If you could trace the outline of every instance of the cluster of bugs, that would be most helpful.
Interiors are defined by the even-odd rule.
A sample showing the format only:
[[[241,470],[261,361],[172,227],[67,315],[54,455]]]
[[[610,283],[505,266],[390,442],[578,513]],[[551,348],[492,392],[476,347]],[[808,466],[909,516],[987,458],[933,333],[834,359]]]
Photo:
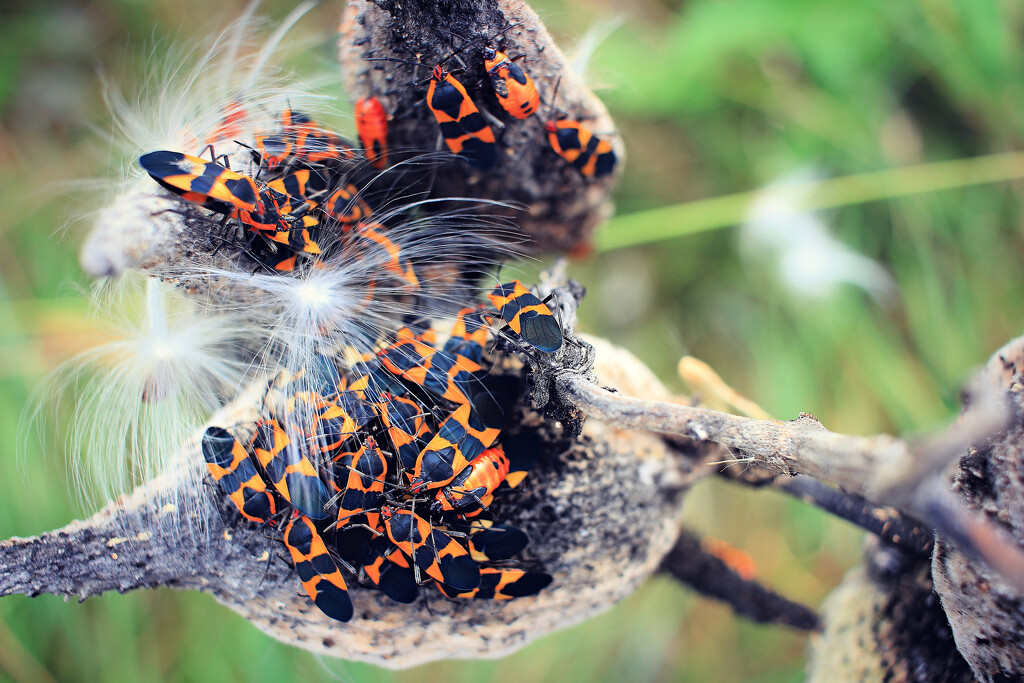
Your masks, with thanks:
[[[493,169],[499,161],[499,150],[495,134],[485,115],[470,97],[466,87],[443,66],[465,48],[455,51],[432,68],[425,103],[436,119],[442,137],[449,150],[463,159],[473,168],[485,172]],[[551,117],[543,125],[552,150],[587,178],[598,178],[609,175],[615,170],[616,158],[611,141],[595,134],[578,121]],[[517,26],[516,24],[483,41],[481,54],[488,79],[499,104],[508,115],[519,120],[527,119],[539,110],[541,97],[533,78],[508,55],[489,46],[494,39]],[[418,68],[423,65],[388,57],[370,59],[406,63]],[[557,84],[552,98],[557,96]]]
[[[253,176],[230,169],[226,157],[215,157],[213,142],[206,147],[211,153],[210,161],[178,151],[160,150],[140,156],[139,163],[158,184],[193,203],[225,216],[225,221],[236,226],[248,252],[261,264],[279,273],[295,270],[299,257],[325,257],[345,238],[368,250],[383,250],[390,265],[389,270],[411,290],[419,288],[415,273],[404,261],[400,250],[387,236],[387,227],[371,218],[373,211],[352,171],[358,149],[352,143],[290,107],[280,115],[277,132],[257,135],[249,148],[256,171]],[[365,161],[374,168],[382,168],[387,161],[386,135],[387,119],[377,99],[360,100],[357,106],[358,132],[364,143]],[[238,112],[229,108],[224,124],[212,138],[224,139],[225,127]]]
[[[376,587],[397,603],[416,600],[420,584],[433,584],[447,597],[504,600],[536,594],[551,582],[551,575],[508,563],[529,543],[525,533],[509,524],[495,523],[488,511],[495,497],[520,485],[537,456],[538,445],[529,439],[502,437],[509,406],[494,410],[495,391],[484,368],[484,351],[496,322],[508,342],[536,353],[556,352],[562,342],[560,327],[548,306],[517,281],[493,289],[489,306],[462,309],[443,345],[434,329],[401,328],[382,349],[341,366],[331,362],[314,377],[300,378],[283,372],[270,385],[259,420],[253,424],[208,427],[201,444],[210,475],[243,517],[268,528],[283,528],[282,536],[304,589],[320,610],[338,621],[348,621],[354,614],[342,568],[364,585]]]
[[[516,431],[509,419],[518,396],[494,385],[495,349],[528,354],[552,354],[563,345],[561,326],[546,304],[517,280],[492,289],[486,303],[463,304],[447,336],[439,336],[428,314],[406,315],[399,330],[379,332],[371,345],[339,347],[336,339],[316,351],[317,362],[280,370],[268,386],[258,420],[207,428],[201,443],[209,474],[240,515],[284,542],[305,592],[323,613],[343,623],[354,615],[345,577],[378,589],[396,602],[412,603],[422,585],[435,585],[446,597],[503,600],[537,594],[553,580],[541,568],[511,564],[528,543],[525,532],[494,519],[494,499],[521,484],[541,445]],[[429,298],[402,232],[394,231],[371,186],[389,170],[388,116],[381,102],[371,96],[356,103],[357,145],[289,106],[277,116],[276,128],[243,141],[244,106],[236,100],[225,110],[221,125],[206,141],[210,159],[166,149],[143,154],[138,163],[158,184],[188,202],[223,216],[209,221],[268,272],[283,278],[339,266],[340,259],[374,259],[373,277],[397,284],[400,299]],[[433,69],[426,101],[450,150],[479,170],[490,170],[499,161],[495,136],[466,90],[440,63]],[[546,124],[552,148],[587,177],[611,174],[616,160],[610,144],[571,120]],[[505,54],[486,46],[482,55],[498,101],[510,116],[521,120],[536,113],[541,101],[533,80]],[[214,148],[234,141],[249,173],[234,170]]]

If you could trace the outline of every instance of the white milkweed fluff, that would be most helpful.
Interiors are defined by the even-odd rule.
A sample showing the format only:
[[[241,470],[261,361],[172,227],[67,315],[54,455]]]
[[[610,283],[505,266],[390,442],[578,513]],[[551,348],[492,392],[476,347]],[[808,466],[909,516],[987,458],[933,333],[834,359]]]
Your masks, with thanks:
[[[799,299],[824,300],[834,297],[840,285],[853,285],[882,302],[896,290],[893,278],[881,264],[857,252],[833,236],[820,214],[807,209],[808,201],[819,185],[811,172],[801,171],[769,184],[756,197],[739,232],[740,251],[749,263],[767,265],[788,292]]]

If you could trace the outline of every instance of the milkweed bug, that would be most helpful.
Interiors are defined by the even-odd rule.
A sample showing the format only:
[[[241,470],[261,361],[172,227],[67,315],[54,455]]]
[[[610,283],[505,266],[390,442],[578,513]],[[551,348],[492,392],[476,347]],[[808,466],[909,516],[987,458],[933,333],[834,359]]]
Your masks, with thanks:
[[[344,443],[376,417],[372,408],[353,391],[341,391],[333,401],[322,400],[318,412],[315,416],[314,433],[314,441],[321,451],[330,453],[341,447]]]
[[[599,178],[613,173],[617,158],[610,140],[600,138],[577,121],[567,120],[552,120],[545,123],[544,128],[548,135],[549,144],[555,152],[587,177]]]
[[[288,107],[282,113],[280,119],[280,132],[268,135],[257,136],[254,152],[260,163],[268,169],[275,170],[293,160],[300,163],[319,164],[355,158],[351,148],[346,141],[336,134],[323,128],[306,115],[293,111]]]
[[[335,189],[319,207],[325,214],[342,223],[352,223],[366,218],[372,214],[372,210],[368,203],[361,197],[357,188],[350,183]]]
[[[428,331],[423,335],[414,335],[407,328],[399,331],[397,340],[378,353],[381,364],[390,372],[427,390],[437,396],[456,403],[467,404],[472,393],[470,386],[474,379],[474,374],[482,369],[480,365],[465,357],[440,350],[424,340],[431,337],[433,331]]]
[[[377,354],[371,353],[355,354],[357,359],[352,362],[348,375],[347,389],[354,392],[361,398],[372,400],[376,400],[383,395],[404,396],[407,392],[405,385],[389,371],[380,364]]]
[[[385,227],[378,223],[359,223],[356,228],[357,234],[366,241],[374,245],[384,252],[385,257],[382,264],[386,270],[414,290],[419,290],[419,281],[412,266],[404,259],[400,247],[393,242],[381,232]]]
[[[432,507],[435,512],[445,512],[452,511],[459,512],[468,511],[483,505],[481,499],[493,493],[508,475],[510,464],[500,445],[486,450],[472,460],[446,485],[438,493]]]
[[[363,565],[362,569],[367,578],[392,600],[402,604],[412,603],[418,596],[418,586],[415,579],[415,574],[408,566],[403,567],[395,563],[393,558],[400,557],[400,553],[393,553],[388,556],[377,555],[370,563]]]
[[[498,310],[500,317],[517,337],[541,351],[551,353],[556,351],[562,346],[562,335],[560,326],[548,307],[517,280],[497,287],[487,296]]]
[[[538,432],[531,430],[526,430],[510,435],[503,435],[502,443],[506,456],[509,460],[510,469],[504,483],[511,488],[515,488],[520,485],[534,465],[544,447],[544,442]]]
[[[221,121],[217,128],[211,133],[207,140],[207,145],[212,146],[241,137],[244,132],[243,124],[248,114],[238,99],[234,99],[225,107]]]
[[[288,197],[304,200],[314,205],[312,200],[328,189],[328,181],[325,175],[315,170],[307,169],[302,169],[267,183],[267,187],[279,193]]]
[[[426,100],[428,107],[434,115],[446,144],[453,153],[465,159],[470,166],[481,171],[490,171],[498,162],[498,149],[493,132],[478,109],[469,96],[464,86],[441,66],[437,65],[433,70]]]
[[[291,272],[296,268],[298,259],[296,253],[289,249],[273,247],[266,243],[252,245],[247,252],[258,262],[263,266],[267,267],[277,272]]]
[[[384,426],[391,444],[396,451],[403,470],[413,470],[420,451],[426,444],[425,438],[430,435],[430,429],[427,423],[425,411],[419,404],[408,398],[385,394],[373,405]]]
[[[414,494],[423,489],[433,489],[446,485],[474,459],[493,444],[500,432],[499,428],[486,428],[476,415],[471,405],[467,403],[459,407],[439,425],[437,432],[420,454],[413,470],[410,489]]]
[[[330,503],[330,492],[320,479],[316,468],[302,448],[302,442],[291,439],[276,419],[266,419],[258,422],[253,444],[253,450],[277,492],[303,514],[313,519],[324,519],[330,515],[325,509]]]
[[[545,122],[544,128],[547,133],[549,143],[553,151],[574,167],[585,177],[594,178],[606,176],[613,172],[617,159],[611,142],[596,135],[578,121],[568,120],[557,120],[553,118]],[[557,96],[560,79],[555,88],[554,101]]]
[[[188,201],[238,220],[239,224],[254,232],[303,253],[318,254],[321,250],[310,232],[318,223],[313,217],[306,215],[308,208],[303,202],[268,188],[260,189],[251,177],[231,170],[219,164],[181,153],[163,150],[146,154],[139,158],[140,164],[157,183]]]
[[[345,489],[338,504],[338,527],[345,525],[353,516],[365,512],[370,528],[377,528],[380,514],[369,510],[378,508],[383,501],[387,464],[386,460],[371,437],[361,454],[350,466]]]
[[[234,210],[254,211],[258,201],[259,190],[254,180],[248,176],[230,170],[219,164],[179,152],[161,150],[142,155],[139,159],[140,166],[161,186],[191,202],[220,213],[229,214]]]
[[[310,598],[323,613],[337,621],[346,622],[350,620],[354,612],[352,603],[348,593],[346,584],[336,563],[329,553],[322,538],[311,521],[306,516],[296,515],[287,526],[284,535],[284,542],[289,551],[302,584]]]
[[[499,103],[507,113],[518,119],[524,119],[536,112],[540,102],[540,98],[535,84],[531,77],[505,54],[487,46],[483,54],[487,72]]]
[[[381,102],[375,97],[361,98],[356,102],[354,110],[357,132],[364,149],[364,155],[373,167],[382,170],[387,166],[388,153],[387,142],[387,115]]]
[[[201,447],[209,472],[222,491],[226,493],[244,517],[255,522],[267,522],[276,512],[275,501],[241,443],[225,429],[211,425],[202,436]]]
[[[412,562],[415,570],[424,572],[430,577],[456,590],[463,591],[473,590],[480,585],[481,571],[466,550],[453,538],[442,530],[433,528],[429,522],[408,511],[385,505],[380,511],[388,537]]]
[[[451,598],[508,600],[537,594],[552,582],[552,576],[542,572],[534,572],[511,568],[505,568],[486,567],[480,569],[480,586],[470,591],[459,591],[449,586],[439,585],[440,590]]]
[[[475,308],[463,308],[457,314],[448,339],[444,345],[443,350],[453,355],[461,355],[476,363],[481,363],[484,347],[488,341],[489,332],[484,323],[482,314]]]
[[[474,522],[469,531],[468,544],[471,557],[478,562],[496,562],[510,559],[524,549],[528,544],[529,540],[525,532],[511,525],[503,524],[495,524],[484,527],[479,526],[484,522]]]
[[[464,159],[473,168],[485,172],[493,169],[498,161],[499,155],[494,133],[462,84],[443,67],[444,63],[457,53],[453,52],[432,69],[425,101],[438,124],[442,136],[450,151]],[[389,57],[385,58],[369,58],[368,61],[390,61],[408,64],[415,68],[422,65]]]

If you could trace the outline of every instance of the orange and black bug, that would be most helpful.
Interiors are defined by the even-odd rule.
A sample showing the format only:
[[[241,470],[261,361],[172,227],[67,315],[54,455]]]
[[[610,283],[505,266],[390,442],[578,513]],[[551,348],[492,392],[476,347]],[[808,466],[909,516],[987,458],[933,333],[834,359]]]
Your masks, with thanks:
[[[207,140],[207,145],[212,146],[239,138],[244,134],[243,124],[247,116],[247,112],[239,100],[234,99],[225,107],[221,121],[217,128],[211,133]]]
[[[252,244],[247,252],[260,264],[277,272],[291,272],[296,268],[298,259],[296,253],[289,249],[273,247],[266,243]]]
[[[375,168],[382,171],[387,165],[388,156],[387,139],[387,114],[381,102],[376,97],[361,98],[356,102],[354,110],[357,132],[364,149],[364,155],[369,163]]]
[[[461,406],[440,424],[435,435],[419,455],[412,473],[410,489],[414,494],[424,489],[439,488],[447,484],[473,460],[493,444],[501,430],[486,427],[475,413],[471,405],[467,403]]]
[[[470,591],[462,591],[454,590],[449,586],[439,585],[440,590],[450,598],[508,600],[537,594],[552,582],[552,577],[548,574],[541,572],[535,572],[512,568],[485,567],[480,569],[480,586]]]
[[[464,86],[441,66],[437,65],[433,70],[426,99],[428,107],[434,115],[446,144],[453,153],[465,159],[470,166],[481,171],[489,171],[496,165],[499,157],[494,134],[477,107],[469,96]]]
[[[322,400],[314,417],[314,443],[323,452],[332,453],[337,450],[360,430],[376,417],[370,406],[354,391],[341,391],[333,401]]]
[[[582,173],[586,177],[602,177],[613,173],[617,158],[610,140],[600,138],[577,121],[567,120],[549,120],[544,126],[548,136],[549,143],[555,152]]]
[[[275,170],[286,163],[293,154],[297,146],[301,141],[300,136],[304,138],[304,126],[310,120],[300,113],[291,111],[290,106],[282,112],[280,118],[280,131],[272,134],[256,136],[254,154],[255,160],[268,170]]]
[[[444,531],[432,527],[430,523],[408,511],[384,505],[381,512],[387,535],[403,554],[412,560],[414,571],[421,571],[431,578],[461,592],[475,589],[480,585],[481,571],[466,549]]]
[[[361,513],[365,514],[368,525],[372,528],[376,528],[380,520],[380,513],[372,510],[378,510],[383,501],[387,471],[387,461],[376,445],[373,439],[369,438],[359,457],[355,459],[349,467],[346,486],[338,504],[338,527],[344,526],[353,517]]]
[[[418,586],[414,573],[408,565],[404,566],[397,564],[395,560],[403,556],[398,552],[392,552],[389,556],[377,555],[370,561],[362,566],[362,575],[368,579],[393,601],[404,604],[408,604],[414,601],[418,596]],[[389,541],[385,535],[384,539]]]
[[[321,210],[330,217],[342,223],[352,223],[366,218],[371,215],[372,210],[368,203],[361,197],[357,188],[350,183],[335,189],[320,206]]]
[[[280,132],[256,137],[255,154],[262,165],[268,169],[275,170],[292,160],[302,163],[313,164],[323,164],[355,157],[351,148],[343,138],[321,126],[305,115],[287,108],[282,113],[280,119]]]
[[[277,420],[268,419],[259,421],[253,443],[253,450],[275,488],[282,497],[303,514],[313,519],[324,519],[330,515],[326,510],[330,502],[330,493],[319,477],[317,470],[303,449],[304,443],[290,438]]]
[[[142,155],[139,159],[140,166],[161,186],[189,201],[211,210],[229,215],[236,211],[255,211],[259,200],[259,189],[251,177],[231,170],[219,164],[179,152],[161,150]]]
[[[450,151],[464,159],[471,167],[481,171],[490,171],[498,163],[499,155],[494,133],[462,84],[444,68],[443,64],[457,53],[453,52],[433,68],[426,97],[426,104],[436,119],[442,136]],[[367,61],[392,61],[418,67],[423,65],[394,58],[371,59]]]
[[[397,454],[403,470],[413,470],[422,447],[426,445],[426,439],[430,434],[430,429],[427,423],[427,414],[418,403],[408,398],[385,394],[373,406],[385,428],[388,438]]]
[[[317,205],[317,198],[328,189],[328,181],[325,175],[315,170],[307,169],[301,169],[270,182],[265,186],[287,197],[303,200],[311,207]]]
[[[432,331],[417,335],[404,328],[398,332],[398,339],[378,354],[382,365],[390,372],[429,391],[435,395],[453,402],[464,404],[469,402],[472,393],[471,386],[481,366],[468,358],[437,349],[425,340],[432,338]]]
[[[464,308],[458,312],[449,337],[442,350],[456,356],[461,355],[476,363],[481,362],[484,348],[487,343],[489,332],[484,323],[483,316],[477,308]]]
[[[401,248],[384,235],[382,231],[387,230],[381,223],[359,223],[356,227],[357,234],[366,242],[383,252],[384,258],[380,259],[381,265],[397,279],[403,282],[412,290],[419,290],[419,281],[412,266],[407,262],[402,253]]]
[[[504,481],[509,472],[510,464],[500,445],[486,450],[476,457],[439,491],[431,509],[437,512],[447,512],[452,511],[461,513],[473,511],[485,505],[483,499],[493,493]]]
[[[276,512],[275,501],[243,446],[233,435],[221,427],[212,426],[207,429],[202,438],[201,448],[206,461],[208,470],[218,485],[229,497],[244,517],[255,522],[267,522]]]
[[[317,224],[316,218],[306,215],[308,209],[304,203],[268,188],[260,189],[251,177],[231,170],[214,162],[210,162],[178,152],[158,151],[141,156],[139,162],[157,183],[188,201],[236,219],[243,226],[274,241],[282,243],[296,251],[312,254],[320,253],[319,247],[310,232]]]
[[[468,548],[473,559],[478,562],[498,562],[510,559],[523,550],[528,544],[529,540],[525,532],[511,525],[505,524],[492,524],[482,521],[477,521],[465,526],[468,537]],[[454,529],[461,531],[464,527],[455,525]]]
[[[486,46],[483,53],[487,72],[500,105],[512,116],[518,119],[524,119],[536,112],[541,101],[535,83],[528,74],[504,53]]]
[[[516,434],[503,436],[502,443],[506,456],[509,460],[510,469],[504,483],[511,488],[517,488],[526,477],[529,471],[533,467],[544,447],[544,441],[536,431],[525,430]]]
[[[321,537],[311,520],[304,516],[297,515],[288,525],[284,534],[284,542],[289,551],[302,584],[310,598],[323,613],[336,620],[343,622],[350,620],[353,614],[353,606],[348,594],[347,587],[336,562],[330,555]]]
[[[517,280],[497,287],[487,296],[498,310],[500,317],[517,337],[541,351],[551,353],[557,351],[562,345],[562,335],[560,326],[548,307]]]
[[[355,393],[361,398],[376,401],[381,396],[388,394],[396,396],[402,396],[408,392],[405,385],[397,378],[380,364],[376,353],[354,353],[355,359],[350,368],[346,385],[347,389]]]

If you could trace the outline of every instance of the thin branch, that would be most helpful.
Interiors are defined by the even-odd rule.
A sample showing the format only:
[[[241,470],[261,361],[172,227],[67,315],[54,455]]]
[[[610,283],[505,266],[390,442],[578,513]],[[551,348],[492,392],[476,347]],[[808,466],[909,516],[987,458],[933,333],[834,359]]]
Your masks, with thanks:
[[[662,562],[661,570],[687,584],[703,595],[724,601],[732,607],[737,613],[760,623],[776,623],[802,630],[819,630],[821,625],[818,616],[812,609],[783,597],[753,580],[744,578],[724,561],[704,549],[698,537],[685,530],[680,534],[675,545]]]
[[[889,544],[897,546],[909,555],[920,557],[930,557],[933,546],[933,535],[929,529],[890,506],[879,507],[871,504],[862,497],[855,494],[851,494],[809,477],[798,477],[790,479],[775,479],[773,487],[850,522],[875,535]]]
[[[973,443],[1003,429],[1009,416],[990,392],[981,393],[977,406],[961,418],[948,435],[922,442],[914,449],[906,441],[887,435],[860,437],[830,433],[812,415],[802,414],[794,421],[761,420],[735,416],[706,409],[623,396],[596,385],[576,370],[564,369],[553,373],[554,390],[560,401],[574,405],[588,415],[624,428],[645,430],[719,443],[738,452],[737,462],[748,462],[783,475],[806,475],[825,481],[880,505],[892,505],[922,520],[938,533],[962,542],[961,548],[989,565],[1013,586],[1024,591],[1024,552],[1015,541],[958,501],[938,495],[935,473]]]

